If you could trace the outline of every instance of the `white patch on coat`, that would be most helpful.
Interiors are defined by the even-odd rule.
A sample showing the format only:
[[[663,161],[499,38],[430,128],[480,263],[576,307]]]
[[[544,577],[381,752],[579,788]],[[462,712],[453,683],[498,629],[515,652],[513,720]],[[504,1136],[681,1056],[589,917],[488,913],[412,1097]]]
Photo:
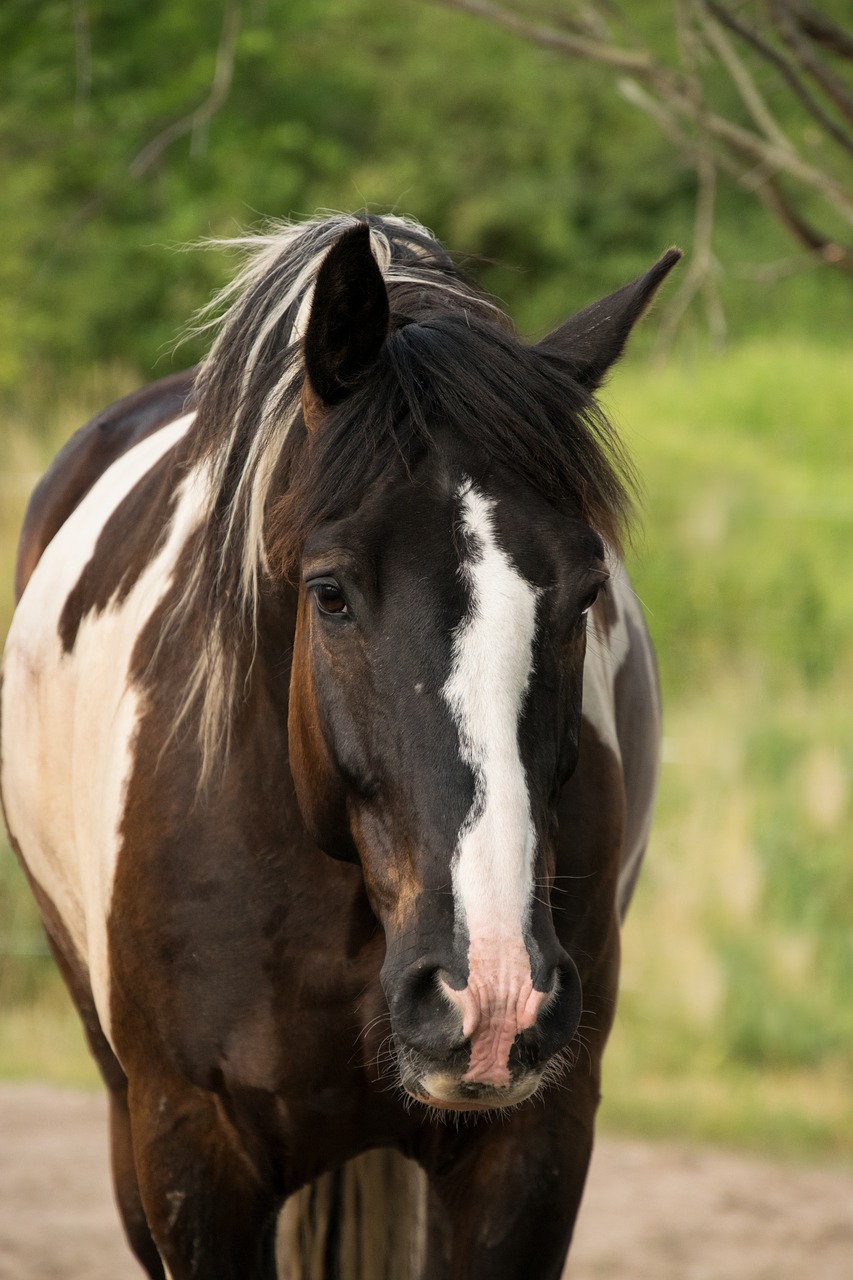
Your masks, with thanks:
[[[442,691],[458,729],[462,758],[475,772],[476,790],[473,805],[461,829],[451,869],[457,927],[467,930],[469,979],[464,992],[445,991],[463,1013],[463,1033],[472,1039],[471,1061],[466,1078],[499,1085],[508,1084],[508,1052],[517,1033],[533,1023],[544,996],[532,988],[530,960],[523,933],[531,902],[536,843],[525,771],[519,752],[519,725],[533,664],[538,592],[518,571],[496,541],[492,512],[496,503],[468,482],[461,487],[462,528],[472,547],[461,569],[470,594],[469,612],[454,635],[452,671]]]
[[[583,716],[593,725],[602,741],[619,756],[615,714],[615,679],[628,655],[630,639],[626,616],[636,600],[621,564],[612,562],[607,565],[610,573],[607,589],[615,616],[607,630],[599,627],[596,609],[591,609],[587,615],[587,648],[584,669],[583,698]]]
[[[587,650],[584,669],[583,700],[583,716],[592,725],[601,741],[613,751],[621,762],[621,750],[617,735],[615,683],[618,674],[628,658],[632,642],[629,620],[634,622],[634,635],[645,635],[645,625],[640,604],[621,563],[609,563],[610,575],[608,590],[616,617],[607,630],[599,627],[595,610],[589,612],[587,624]],[[654,788],[646,798],[646,811],[632,847],[623,849],[617,889],[617,903],[622,916],[628,894],[647,843],[653,816]],[[656,689],[657,681],[651,645],[646,645],[643,653],[644,675],[651,691]],[[655,732],[660,736],[659,717]],[[656,696],[650,699],[656,706]]]
[[[109,976],[106,931],[135,735],[140,717],[140,693],[130,684],[129,667],[137,638],[169,587],[172,571],[206,499],[207,475],[198,469],[183,480],[164,544],[145,568],[124,600],[84,616],[70,654],[63,650],[58,628],[64,604],[90,559],[105,523],[142,477],[181,439],[194,419],[191,413],[164,427],[123,455],[105,472],[46,549],[24,593],[10,629],[4,664],[2,723],[3,794],[9,823],[32,875],[55,906],[89,975],[102,1028],[109,1038]]]

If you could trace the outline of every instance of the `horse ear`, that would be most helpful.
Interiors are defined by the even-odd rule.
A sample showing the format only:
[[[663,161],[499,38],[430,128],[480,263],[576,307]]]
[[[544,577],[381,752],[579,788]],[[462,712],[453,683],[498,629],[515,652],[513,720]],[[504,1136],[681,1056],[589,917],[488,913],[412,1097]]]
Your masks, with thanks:
[[[538,349],[557,356],[564,360],[579,383],[592,391],[598,387],[607,371],[621,356],[632,328],[649,306],[660,284],[683,255],[678,248],[670,248],[649,271],[607,297],[587,307],[568,320],[539,343]]]
[[[305,380],[303,388],[303,410],[309,431],[318,425],[327,409],[341,402],[352,392],[377,359],[386,340],[389,327],[389,301],[384,279],[371,250],[369,224],[362,222],[342,234],[329,251],[318,272],[310,316],[304,341]]]

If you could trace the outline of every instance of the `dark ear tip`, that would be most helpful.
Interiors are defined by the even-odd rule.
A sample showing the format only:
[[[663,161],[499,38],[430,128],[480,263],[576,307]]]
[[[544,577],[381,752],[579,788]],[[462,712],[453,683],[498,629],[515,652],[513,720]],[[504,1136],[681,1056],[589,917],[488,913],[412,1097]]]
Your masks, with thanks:
[[[538,344],[540,349],[552,355],[562,355],[573,375],[580,384],[593,391],[599,387],[606,372],[620,357],[633,327],[650,306],[657,290],[671,270],[682,258],[682,250],[672,245],[645,273],[605,298],[583,309]]]
[[[361,221],[343,231],[332,244],[324,261],[345,259],[351,256],[359,256],[367,253],[374,257],[370,245],[370,225],[365,221]]]
[[[639,304],[639,311],[635,319],[645,313],[651,305],[658,289],[669,273],[683,257],[682,251],[677,246],[671,246],[645,275],[635,283],[635,288],[639,285],[639,292],[637,296]]]
[[[348,242],[352,243],[356,243],[360,241],[369,242],[370,232],[370,224],[365,220],[359,219],[355,224],[343,231],[336,241],[335,245],[341,245]]]
[[[320,265],[317,278],[317,292],[321,294],[326,290],[338,288],[352,273],[365,272],[378,275],[379,269],[370,242],[370,226],[366,221],[360,221],[342,232],[332,243]]]
[[[661,257],[652,269],[652,272],[657,279],[661,279],[684,257],[683,252],[678,246],[671,246]]]
[[[328,250],[318,270],[310,316],[303,341],[306,381],[310,390],[306,393],[306,419],[319,420],[323,409],[339,403],[349,395],[377,359],[386,340],[389,326],[389,300],[383,275],[371,245],[371,228],[369,222],[361,220],[339,234]]]

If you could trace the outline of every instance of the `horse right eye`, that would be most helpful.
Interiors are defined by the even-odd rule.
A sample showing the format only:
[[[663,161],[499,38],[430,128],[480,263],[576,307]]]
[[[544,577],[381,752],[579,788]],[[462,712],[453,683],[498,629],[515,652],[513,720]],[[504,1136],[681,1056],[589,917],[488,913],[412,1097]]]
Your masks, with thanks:
[[[319,608],[324,613],[332,615],[347,615],[349,611],[346,601],[340,588],[337,584],[328,582],[318,584],[315,588],[315,594]]]

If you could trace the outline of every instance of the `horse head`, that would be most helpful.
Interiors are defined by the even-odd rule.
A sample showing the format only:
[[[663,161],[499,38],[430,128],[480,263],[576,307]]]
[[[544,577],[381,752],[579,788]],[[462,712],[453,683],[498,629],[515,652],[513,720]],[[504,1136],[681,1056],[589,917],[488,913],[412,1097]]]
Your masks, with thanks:
[[[582,312],[534,347],[523,344],[481,309],[398,307],[371,250],[370,228],[363,223],[339,238],[320,268],[304,338],[303,453],[314,485],[335,470],[336,503],[306,536],[299,559],[299,601],[289,704],[290,761],[301,809],[312,836],[327,854],[360,863],[371,906],[385,933],[382,977],[402,1084],[409,1095],[440,1108],[475,1109],[514,1105],[533,1093],[571,1042],[581,1017],[582,993],[577,967],[558,936],[549,894],[554,873],[557,800],[578,759],[588,612],[608,579],[609,554],[628,503],[595,433],[594,390],[625,345],[630,329],[679,255],[673,250],[634,283]],[[384,459],[348,491],[340,460],[353,433],[364,436],[359,452]],[[561,447],[573,461],[561,471]]]

